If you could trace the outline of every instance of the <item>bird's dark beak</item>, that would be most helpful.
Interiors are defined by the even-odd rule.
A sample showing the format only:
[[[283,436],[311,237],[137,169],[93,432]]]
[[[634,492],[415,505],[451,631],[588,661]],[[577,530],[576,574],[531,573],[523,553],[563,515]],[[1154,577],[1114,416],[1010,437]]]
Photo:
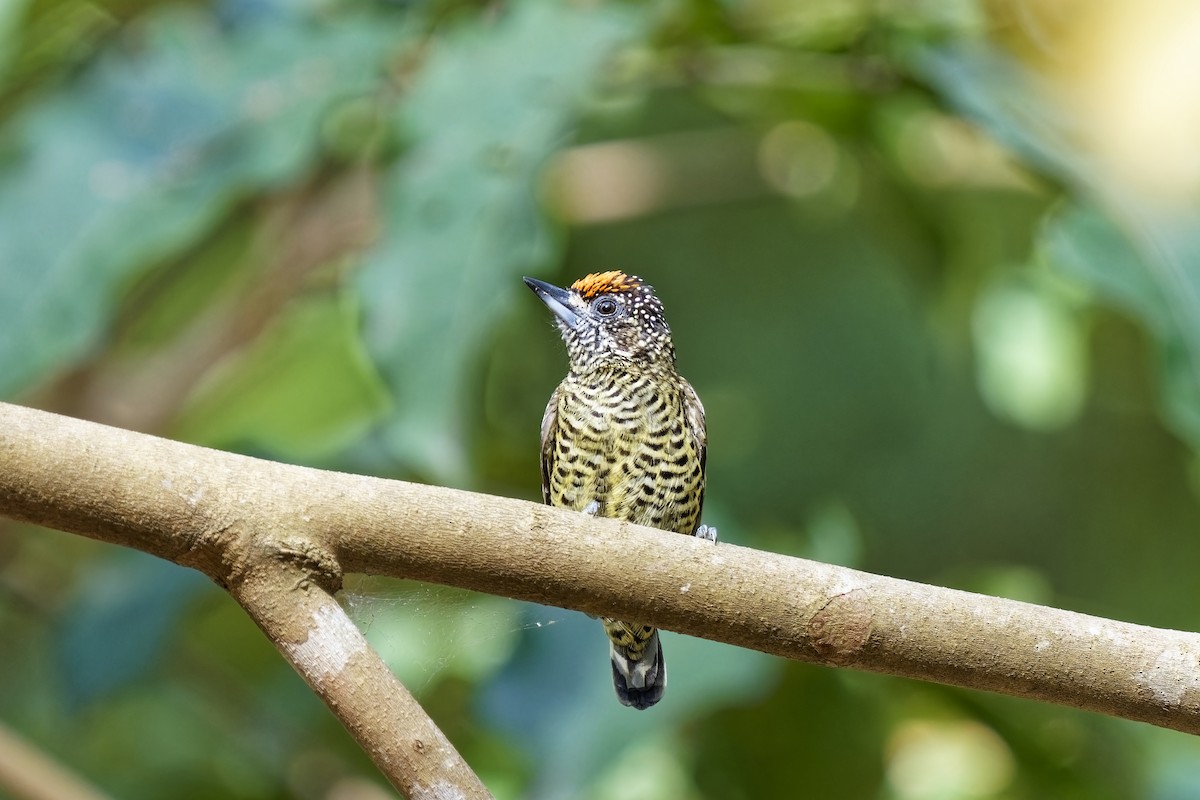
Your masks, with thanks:
[[[578,316],[570,305],[570,295],[569,291],[526,276],[523,281],[555,315],[564,324],[571,329],[576,328],[580,320]]]

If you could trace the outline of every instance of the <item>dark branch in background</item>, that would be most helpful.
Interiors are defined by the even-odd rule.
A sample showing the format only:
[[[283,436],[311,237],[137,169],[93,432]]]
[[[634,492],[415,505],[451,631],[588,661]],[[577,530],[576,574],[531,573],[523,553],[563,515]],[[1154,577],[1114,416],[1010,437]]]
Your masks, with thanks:
[[[1200,635],[1123,623],[1040,606],[904,581],[726,544],[706,542],[512,499],[285,465],[192,446],[0,403],[0,514],[139,549],[200,570],[232,591],[396,784],[415,798],[413,771],[428,766],[420,781],[437,776],[446,752],[458,757],[438,732],[417,733],[369,712],[402,688],[380,672],[378,660],[333,613],[330,597],[347,571],[424,580],[620,618],[638,619],[671,630],[800,660],[904,676],[1057,703],[1192,733],[1200,733]],[[404,754],[435,750],[437,758],[389,762],[393,740],[408,742]],[[331,688],[349,682],[356,697],[331,697]],[[457,787],[465,777],[457,772],[445,779]]]
[[[112,800],[109,796],[92,786],[68,768],[0,722],[0,786],[15,800]]]
[[[258,263],[248,284],[216,301],[151,358],[128,359],[101,358],[85,363],[39,394],[43,401],[62,413],[81,415],[121,427],[148,432],[162,431],[213,366],[250,344],[278,318],[280,310],[308,285],[312,274],[342,256],[366,246],[375,234],[376,219],[374,175],[368,168],[362,167],[238,211],[238,218],[257,215],[259,222],[249,257]],[[152,288],[142,302],[151,306],[159,299]]]

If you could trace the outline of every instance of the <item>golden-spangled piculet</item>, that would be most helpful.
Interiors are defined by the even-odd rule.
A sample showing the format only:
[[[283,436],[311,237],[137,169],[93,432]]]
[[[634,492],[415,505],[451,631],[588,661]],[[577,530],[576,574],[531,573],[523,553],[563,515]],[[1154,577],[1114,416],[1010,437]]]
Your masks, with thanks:
[[[554,506],[714,540],[717,530],[700,524],[706,477],[706,431],[704,409],[694,389],[676,370],[675,350],[662,307],[651,286],[635,276],[615,271],[588,275],[564,289],[527,277],[524,281],[553,312],[571,360],[568,374],[551,397],[541,424],[541,466],[543,501]],[[666,685],[666,672],[657,629],[644,624],[601,618],[610,643],[613,680],[620,703],[644,710],[660,700]]]

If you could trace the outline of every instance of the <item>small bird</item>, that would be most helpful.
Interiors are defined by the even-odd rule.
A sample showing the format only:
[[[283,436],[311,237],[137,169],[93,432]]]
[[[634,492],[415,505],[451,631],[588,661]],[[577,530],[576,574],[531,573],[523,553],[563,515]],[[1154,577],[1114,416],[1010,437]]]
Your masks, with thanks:
[[[716,542],[716,529],[700,524],[706,477],[706,430],[704,409],[693,387],[676,371],[674,346],[660,300],[641,278],[618,271],[589,274],[565,289],[527,277],[523,280],[554,314],[570,358],[569,372],[551,396],[541,424],[541,469],[543,501],[549,505],[695,536]],[[614,685],[620,702],[641,710],[660,701],[666,685],[666,671],[657,630],[648,625],[601,618],[609,640]]]

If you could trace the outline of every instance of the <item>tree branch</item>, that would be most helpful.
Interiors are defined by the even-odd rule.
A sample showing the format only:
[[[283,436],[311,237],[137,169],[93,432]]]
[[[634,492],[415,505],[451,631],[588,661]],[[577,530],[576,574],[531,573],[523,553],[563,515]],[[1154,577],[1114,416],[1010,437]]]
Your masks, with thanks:
[[[15,800],[110,800],[110,796],[91,785],[55,758],[24,739],[15,731],[0,722],[0,787]]]
[[[596,519],[519,500],[291,466],[192,446],[0,403],[0,514],[144,550],[206,573],[239,598],[390,777],[382,740],[370,742],[364,729],[386,722],[368,714],[388,679],[364,644],[331,619],[330,595],[345,570],[418,579],[621,618],[639,619],[668,629],[809,662],[867,670],[1026,697],[1200,734],[1200,635],[1124,623],[1013,601],[909,582],[726,544],[714,544],[610,520]],[[344,707],[323,676],[350,674],[361,663],[370,674],[357,684],[358,703]],[[304,666],[329,657],[308,652],[337,649],[320,637],[321,626],[332,627],[338,641],[352,643],[354,658]]]
[[[393,785],[409,798],[491,798],[489,792],[414,698],[393,675],[332,596],[341,584],[342,570],[317,533],[317,525],[293,490],[277,493],[272,489],[321,482],[321,472],[244,458],[106,426],[0,403],[0,514],[138,549],[200,570],[229,591],[359,743]]]
[[[233,595],[309,685],[334,713],[394,785],[412,800],[491,798],[490,794],[441,731],[368,643],[331,593],[314,584],[313,577],[326,577],[321,565],[307,563],[309,554],[303,550],[281,554],[281,569],[254,570],[229,588]]]

